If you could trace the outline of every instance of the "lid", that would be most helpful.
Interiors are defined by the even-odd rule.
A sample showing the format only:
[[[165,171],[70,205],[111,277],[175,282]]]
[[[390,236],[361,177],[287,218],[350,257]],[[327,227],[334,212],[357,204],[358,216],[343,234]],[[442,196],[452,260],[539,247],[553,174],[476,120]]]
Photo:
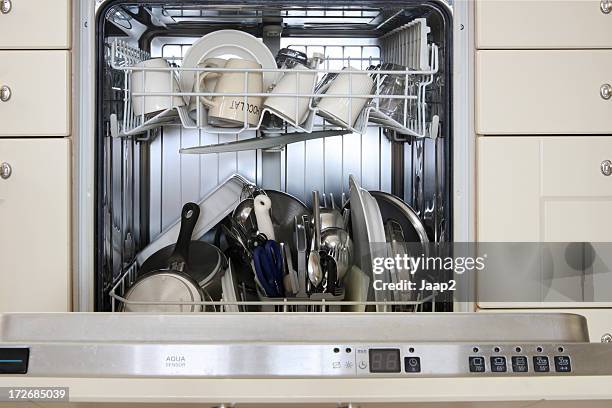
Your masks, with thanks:
[[[184,312],[197,312],[202,311],[202,305],[160,304],[132,304],[128,302],[201,302],[204,300],[201,290],[194,281],[187,276],[183,274],[172,272],[156,272],[142,277],[131,286],[125,296],[126,302],[123,306],[123,312],[144,312],[161,313]]]

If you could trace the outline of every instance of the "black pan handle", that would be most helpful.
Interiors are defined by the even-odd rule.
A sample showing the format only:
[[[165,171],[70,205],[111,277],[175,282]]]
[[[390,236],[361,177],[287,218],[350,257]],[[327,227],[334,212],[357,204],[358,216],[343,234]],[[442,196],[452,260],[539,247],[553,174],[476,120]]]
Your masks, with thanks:
[[[200,213],[200,209],[198,205],[192,202],[188,202],[183,206],[181,214],[181,224],[178,238],[173,252],[168,261],[168,267],[171,269],[183,271],[184,270],[189,258],[189,247],[192,239],[192,235],[194,230]]]

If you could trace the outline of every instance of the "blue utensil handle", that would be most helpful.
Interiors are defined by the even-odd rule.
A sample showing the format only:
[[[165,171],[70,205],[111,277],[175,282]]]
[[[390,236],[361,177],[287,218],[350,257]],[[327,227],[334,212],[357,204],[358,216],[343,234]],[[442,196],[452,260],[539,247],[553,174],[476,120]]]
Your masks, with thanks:
[[[278,296],[277,291],[273,282],[271,283],[268,278],[269,275],[266,273],[268,260],[268,257],[265,251],[264,247],[256,247],[253,252],[253,259],[257,278],[263,289],[267,297],[273,297]]]

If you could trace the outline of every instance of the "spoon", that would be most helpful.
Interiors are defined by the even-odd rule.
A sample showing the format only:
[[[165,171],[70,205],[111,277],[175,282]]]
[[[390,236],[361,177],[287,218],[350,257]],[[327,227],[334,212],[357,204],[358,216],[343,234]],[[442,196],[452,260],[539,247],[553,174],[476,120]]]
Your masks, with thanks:
[[[308,259],[308,277],[310,281],[315,288],[319,286],[323,279],[323,274],[320,261],[319,249],[320,241],[320,222],[319,199],[318,191],[313,191],[313,234],[311,248]]]
[[[340,211],[336,208],[332,192],[328,194],[331,202],[331,206],[328,206],[326,194],[323,194],[324,207],[320,211],[321,227],[321,231],[324,231],[329,228],[343,228],[344,224],[344,219]]]
[[[323,231],[321,238],[323,250],[333,254],[334,261],[336,262],[337,280],[341,281],[349,268],[353,251],[353,243],[348,233],[344,229],[336,228],[330,228]]]

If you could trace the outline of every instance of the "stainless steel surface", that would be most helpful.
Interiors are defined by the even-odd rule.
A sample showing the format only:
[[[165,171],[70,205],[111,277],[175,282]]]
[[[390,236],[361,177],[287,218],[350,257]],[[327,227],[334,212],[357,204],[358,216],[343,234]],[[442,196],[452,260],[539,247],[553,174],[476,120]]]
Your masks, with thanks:
[[[329,252],[333,251],[334,255],[334,261],[336,262],[337,268],[338,281],[341,281],[351,265],[353,250],[353,246],[352,241],[348,233],[344,229],[338,228],[328,228],[322,232],[321,241],[324,249]]]
[[[437,344],[433,342],[381,342],[367,343],[344,342],[340,343],[302,344],[143,344],[31,344],[30,349],[30,362],[27,377],[125,377],[183,378],[187,377],[248,378],[342,378],[477,377],[500,376],[506,377],[527,376],[577,376],[612,375],[612,346],[599,343],[581,343],[569,344],[558,342],[541,344],[542,352],[536,351],[539,346],[532,343],[503,342],[497,343],[482,342],[466,344]],[[369,351],[373,349],[396,349],[399,356],[398,366],[399,372],[370,373]],[[486,372],[473,374],[469,369],[469,358],[476,354],[472,351],[477,345],[482,351],[475,355],[484,358]],[[511,356],[527,356],[529,372],[513,372],[511,366]],[[568,373],[556,372],[553,358],[560,355],[570,358],[572,371]],[[422,366],[420,372],[413,373],[404,372],[405,358],[418,357]],[[507,365],[507,372],[491,372],[489,359],[503,357]],[[547,357],[549,365],[549,372],[535,372],[532,361],[535,357]],[[496,347],[503,351],[496,353],[491,350]],[[520,354],[513,351],[516,347],[520,347]]]
[[[2,102],[6,102],[9,101],[12,95],[12,92],[10,87],[6,85],[3,85],[0,89],[0,99]]]
[[[28,347],[30,351],[28,376],[81,377],[222,377],[230,378],[277,377],[426,377],[600,375],[612,375],[612,348],[607,344],[589,343],[585,317],[567,314],[502,314],[402,315],[391,314],[371,315],[332,314],[325,317],[314,315],[279,315],[272,319],[266,316],[237,314],[196,316],[192,315],[98,314],[9,314],[0,316],[0,347]],[[396,349],[399,360],[396,372],[372,373],[369,365],[375,362],[369,354],[372,349]],[[511,368],[512,356],[526,356],[528,361],[528,372],[515,372]],[[469,357],[483,357],[485,373],[469,372]],[[571,372],[557,372],[555,356],[564,356],[571,361]],[[532,359],[547,357],[550,368],[549,372],[535,372]],[[507,372],[491,372],[491,361],[504,357]],[[405,368],[409,358],[420,358],[420,372],[408,372]],[[330,324],[337,324],[344,330],[329,330]]]
[[[612,161],[608,160],[605,160],[601,162],[601,173],[606,176],[608,176],[612,175]]]
[[[466,313],[413,314],[393,313],[360,314],[342,313],[312,314],[278,314],[254,313],[226,314],[134,314],[96,313],[12,313],[0,315],[0,343],[89,343],[102,342],[125,343],[151,342],[158,343],[287,343],[354,342],[358,343],[393,342],[426,342],[434,339],[443,342],[479,342],[580,343],[589,341],[587,322],[583,316],[563,313]],[[343,330],[330,330],[330,327],[337,327]]]
[[[295,217],[294,221],[295,225],[295,245],[297,253],[298,281],[299,288],[298,297],[306,297],[306,265],[307,243],[307,239],[305,227],[301,219],[303,218]]]
[[[329,228],[344,228],[344,219],[342,215],[339,210],[335,208],[333,193],[329,193],[329,199],[330,201],[328,205],[327,195],[323,193],[323,208],[320,209],[321,232]]]
[[[391,219],[401,224],[404,237],[406,242],[413,242],[428,243],[429,239],[422,222],[417,213],[407,204],[402,200],[392,194],[378,191],[369,191],[376,200],[379,206],[384,221]]]
[[[610,0],[601,0],[600,3],[600,10],[605,14],[609,14],[612,10],[612,1]]]
[[[109,214],[107,224],[98,228],[113,245],[107,253],[96,287],[107,288],[113,284],[105,276],[116,280],[130,263],[130,253],[145,246],[175,220],[181,202],[198,200],[230,174],[237,172],[263,186],[278,180],[278,189],[288,192],[305,201],[309,201],[308,193],[314,189],[340,195],[348,190],[347,174],[357,174],[364,188],[391,191],[391,174],[400,171],[406,173],[406,193],[402,198],[411,204],[418,198],[418,204],[414,206],[432,230],[443,231],[436,236],[448,240],[450,228],[449,184],[444,180],[450,173],[438,158],[449,153],[444,142],[424,143],[424,148],[416,148],[417,144],[405,144],[405,153],[412,158],[401,168],[390,166],[391,144],[379,127],[370,127],[365,135],[350,134],[295,143],[278,151],[279,163],[271,172],[265,164],[266,153],[254,150],[231,153],[219,153],[198,157],[187,157],[177,153],[180,148],[254,138],[255,132],[238,136],[217,134],[171,126],[143,135],[137,141],[112,139],[105,134],[107,113],[121,112],[123,82],[112,69],[98,63],[104,72],[92,82],[102,84],[108,108],[100,106],[98,135],[105,145],[103,179],[103,191],[105,211]],[[321,25],[301,27],[301,20],[320,17],[305,11],[305,15],[295,18],[291,9],[280,16],[286,24],[280,44],[311,53],[321,51],[333,59],[330,68],[350,60],[354,66],[364,69],[371,64],[384,61],[387,56],[381,54],[377,37],[381,34],[372,30],[369,23],[380,14],[383,19],[375,24],[381,33],[390,29],[402,19],[425,15],[433,22],[432,41],[439,43],[450,40],[452,26],[434,10],[437,6],[445,12],[449,7],[445,4],[408,2],[405,6],[409,13],[400,13],[391,20],[378,3],[372,10],[373,15],[368,17],[345,14],[326,17]],[[200,34],[216,28],[229,16],[230,24],[237,24],[238,18],[249,6],[230,12],[226,10],[218,14],[198,4],[192,11],[181,4],[172,5],[166,21],[169,36],[154,37],[149,45],[153,57],[181,58],[188,47]],[[430,107],[437,115],[447,110],[447,95],[442,91],[449,68],[442,63],[440,73]],[[126,40],[135,45],[143,27],[133,18],[128,18],[134,28],[126,30]],[[332,20],[338,22],[335,38],[319,35],[322,27]],[[443,134],[447,136],[453,121],[442,113]],[[450,48],[441,47],[440,62],[452,54]],[[82,18],[92,28],[95,24],[94,18]],[[202,30],[175,30],[188,25]],[[112,19],[114,9],[102,10]],[[110,310],[98,302],[97,310]],[[94,48],[103,49],[105,44],[101,41]],[[252,21],[253,27],[261,24],[257,18]],[[415,165],[424,170],[415,175]],[[361,37],[362,29],[366,29],[369,35]],[[106,40],[109,45],[114,37],[108,36]],[[155,5],[157,16],[162,8]],[[84,69],[80,72],[87,77],[89,73]],[[398,10],[388,11],[394,16]],[[89,61],[90,68],[96,61]],[[143,9],[149,6],[141,2]],[[79,260],[84,255],[79,251]],[[412,191],[419,191],[418,197]],[[294,35],[299,27],[299,35]]]
[[[188,305],[180,304],[180,302],[201,302],[205,300],[204,295],[198,284],[188,276],[170,271],[172,272],[155,272],[140,279],[129,289],[125,296],[126,302],[124,302],[121,311],[126,312],[168,313],[189,312],[198,312],[202,311],[202,305]],[[148,304],[149,301],[164,302],[177,302],[174,304]]]
[[[2,0],[2,2],[0,4],[0,12],[4,13],[2,14],[7,14],[11,11],[12,7],[12,3],[11,0]]]
[[[12,168],[9,163],[5,162],[2,162],[0,165],[0,177],[3,179],[7,179],[11,176],[12,172]]]
[[[312,218],[312,230],[313,228],[311,248],[308,257],[308,276],[310,281],[315,288],[319,286],[323,279],[323,272],[319,252],[321,235],[320,234],[320,226],[319,195],[317,190],[312,192],[313,197],[312,202],[313,217]]]
[[[309,211],[305,204],[295,197],[289,194],[280,191],[270,190],[264,190],[266,195],[271,199],[271,209],[270,213],[275,235],[277,242],[292,243],[294,238],[294,221],[295,217],[301,218],[304,215],[308,215]],[[255,230],[257,226],[253,210],[253,198],[247,198],[238,205],[233,212],[232,217],[242,225],[248,234],[252,234]],[[296,250],[292,246],[292,253],[296,256]]]
[[[183,154],[201,154],[222,153],[246,151],[258,149],[267,149],[283,147],[289,144],[322,138],[342,135],[351,133],[348,131],[317,131],[310,133],[296,133],[284,134],[276,136],[266,136],[217,144],[185,148],[180,149],[179,152]]]
[[[608,84],[605,84],[601,86],[600,90],[600,94],[603,99],[608,100],[612,97],[612,85]]]

